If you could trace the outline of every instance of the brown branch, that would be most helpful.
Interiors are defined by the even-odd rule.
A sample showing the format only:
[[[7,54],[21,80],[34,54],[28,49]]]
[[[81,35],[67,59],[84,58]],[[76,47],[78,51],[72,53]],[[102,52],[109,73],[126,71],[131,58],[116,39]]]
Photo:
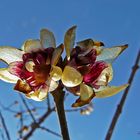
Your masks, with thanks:
[[[64,102],[65,92],[63,91],[63,87],[59,86],[61,87],[58,87],[55,91],[54,90],[52,94],[53,96],[56,107],[56,112],[58,116],[60,126],[61,130],[61,135],[62,133],[63,140],[70,140],[69,133],[67,125],[66,116],[65,117]]]
[[[5,132],[6,136],[8,140],[11,140],[10,135],[7,128],[5,121],[1,112],[0,110],[0,118]]]
[[[45,127],[41,126],[39,128],[48,132],[56,136],[61,138],[61,135]]]
[[[138,70],[139,66],[140,56],[140,50],[139,50],[135,63],[135,64],[132,69],[132,71],[130,77],[128,81],[129,85],[124,92],[124,93],[121,99],[119,104],[118,105],[115,113],[109,128],[106,136],[105,140],[110,140],[114,130],[116,124],[118,119],[122,112],[123,107],[127,96],[130,88],[132,84],[133,80],[137,70]]]
[[[31,130],[22,138],[25,140],[27,140],[32,136],[36,129],[40,127],[40,126],[50,114],[54,111],[55,111],[55,107],[51,108],[51,109],[46,111],[44,114],[45,115],[42,115],[39,119],[37,123],[35,122],[31,123],[31,124],[30,127],[31,125]]]
[[[25,100],[21,94],[19,94],[21,99],[23,103],[30,115],[33,121],[36,123],[36,120],[33,114],[32,113],[31,109],[28,107],[28,105]]]

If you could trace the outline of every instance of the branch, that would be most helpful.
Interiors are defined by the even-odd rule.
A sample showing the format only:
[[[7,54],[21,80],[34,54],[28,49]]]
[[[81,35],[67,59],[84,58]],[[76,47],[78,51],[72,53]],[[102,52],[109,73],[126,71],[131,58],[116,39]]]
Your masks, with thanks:
[[[8,140],[11,140],[10,135],[7,128],[5,121],[1,112],[0,110],[0,117],[4,130]]]
[[[127,96],[130,88],[132,84],[133,80],[137,70],[138,70],[139,66],[140,56],[140,50],[139,50],[135,63],[135,64],[132,69],[132,71],[130,77],[128,81],[129,85],[125,90],[120,102],[121,103],[119,103],[113,118],[107,133],[105,140],[110,140],[113,133],[114,129],[119,117],[122,112],[123,107]]]
[[[48,132],[56,136],[61,138],[61,135],[47,128],[40,126],[39,128]]]
[[[34,122],[30,124],[31,128],[31,129],[23,138],[24,140],[28,140],[30,138],[37,128],[41,127],[40,126],[50,114],[54,111],[55,111],[55,107],[51,108],[52,109],[45,111],[47,112],[43,113],[45,114],[40,117],[38,122],[36,122],[38,123]]]

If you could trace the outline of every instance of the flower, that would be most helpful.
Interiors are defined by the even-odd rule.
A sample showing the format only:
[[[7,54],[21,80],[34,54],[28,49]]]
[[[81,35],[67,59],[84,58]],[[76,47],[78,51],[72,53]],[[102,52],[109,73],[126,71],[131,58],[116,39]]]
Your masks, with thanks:
[[[8,64],[8,68],[0,68],[0,79],[4,81],[12,83],[16,83],[14,89],[18,91],[23,92],[26,96],[27,97],[37,101],[41,101],[47,97],[48,92],[54,91],[57,87],[62,74],[62,70],[59,66],[59,64],[61,60],[61,55],[63,51],[64,46],[62,44],[56,48],[55,38],[54,37],[53,33],[46,29],[42,29],[40,32],[40,41],[39,39],[27,40],[23,45],[21,50],[16,48],[4,46],[5,47],[0,47],[0,60],[1,60]]]
[[[82,106],[86,104],[89,104],[93,97],[96,97],[101,98],[111,96],[119,92],[124,89],[129,85],[127,84],[118,87],[114,86],[108,86],[108,83],[112,80],[113,76],[112,63],[121,53],[124,50],[128,47],[128,45],[118,46],[110,48],[103,48],[104,44],[102,42],[98,41],[93,41],[92,39],[88,39],[78,42],[77,41],[77,45],[74,49],[76,25],[74,26],[68,30],[65,34],[64,41],[64,46],[66,51],[66,55],[67,55],[64,69],[62,75],[62,82],[68,91],[72,92],[75,95],[80,96],[72,106],[74,107],[78,107]]]

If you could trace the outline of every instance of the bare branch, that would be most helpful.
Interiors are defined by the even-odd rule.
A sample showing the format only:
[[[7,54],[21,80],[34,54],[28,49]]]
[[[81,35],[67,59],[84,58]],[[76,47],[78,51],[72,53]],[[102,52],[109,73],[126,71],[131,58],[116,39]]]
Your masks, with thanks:
[[[61,138],[62,136],[59,134],[49,129],[42,126],[39,127],[39,128],[48,132],[56,136]]]
[[[0,118],[5,132],[6,136],[8,140],[11,140],[9,132],[6,125],[5,121],[1,112],[0,110]]]

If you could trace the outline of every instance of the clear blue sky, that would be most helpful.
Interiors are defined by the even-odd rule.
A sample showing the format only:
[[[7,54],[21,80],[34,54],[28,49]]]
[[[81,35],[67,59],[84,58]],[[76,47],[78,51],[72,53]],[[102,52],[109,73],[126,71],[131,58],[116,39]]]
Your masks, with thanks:
[[[117,59],[113,66],[114,68],[114,78],[111,84],[114,85],[120,85],[126,83],[130,74],[132,65],[134,64],[135,58],[140,47],[140,0],[68,0],[0,0],[0,46],[6,45],[13,46],[20,48],[22,44],[26,39],[39,37],[39,30],[42,28],[47,28],[54,32],[58,44],[63,42],[64,32],[73,25],[78,25],[76,40],[82,40],[90,37],[97,40],[103,41],[107,47],[129,43],[129,48]],[[122,95],[122,93],[106,99],[98,99],[94,100],[94,112],[89,116],[82,116],[77,113],[71,113],[67,114],[68,122],[71,138],[73,140],[104,140],[105,135],[109,126],[110,121],[113,115],[117,105]],[[135,78],[124,108],[123,112],[113,135],[112,140],[140,140],[140,135],[136,134],[140,129],[140,113],[139,109],[140,103],[140,69]],[[4,103],[10,102],[14,99],[18,99],[18,96],[12,88],[14,86],[0,81],[0,101]],[[47,126],[55,130],[59,131],[57,121],[55,115],[53,114],[46,123]],[[39,138],[42,140],[56,140],[58,139],[50,134],[41,135],[38,131],[31,140],[35,140]],[[11,123],[13,117],[7,116],[9,127],[11,132],[12,140],[15,140],[15,136],[14,131],[12,134],[13,123]],[[70,97],[66,106],[69,108],[74,99]],[[0,67],[3,67],[2,63]]]

